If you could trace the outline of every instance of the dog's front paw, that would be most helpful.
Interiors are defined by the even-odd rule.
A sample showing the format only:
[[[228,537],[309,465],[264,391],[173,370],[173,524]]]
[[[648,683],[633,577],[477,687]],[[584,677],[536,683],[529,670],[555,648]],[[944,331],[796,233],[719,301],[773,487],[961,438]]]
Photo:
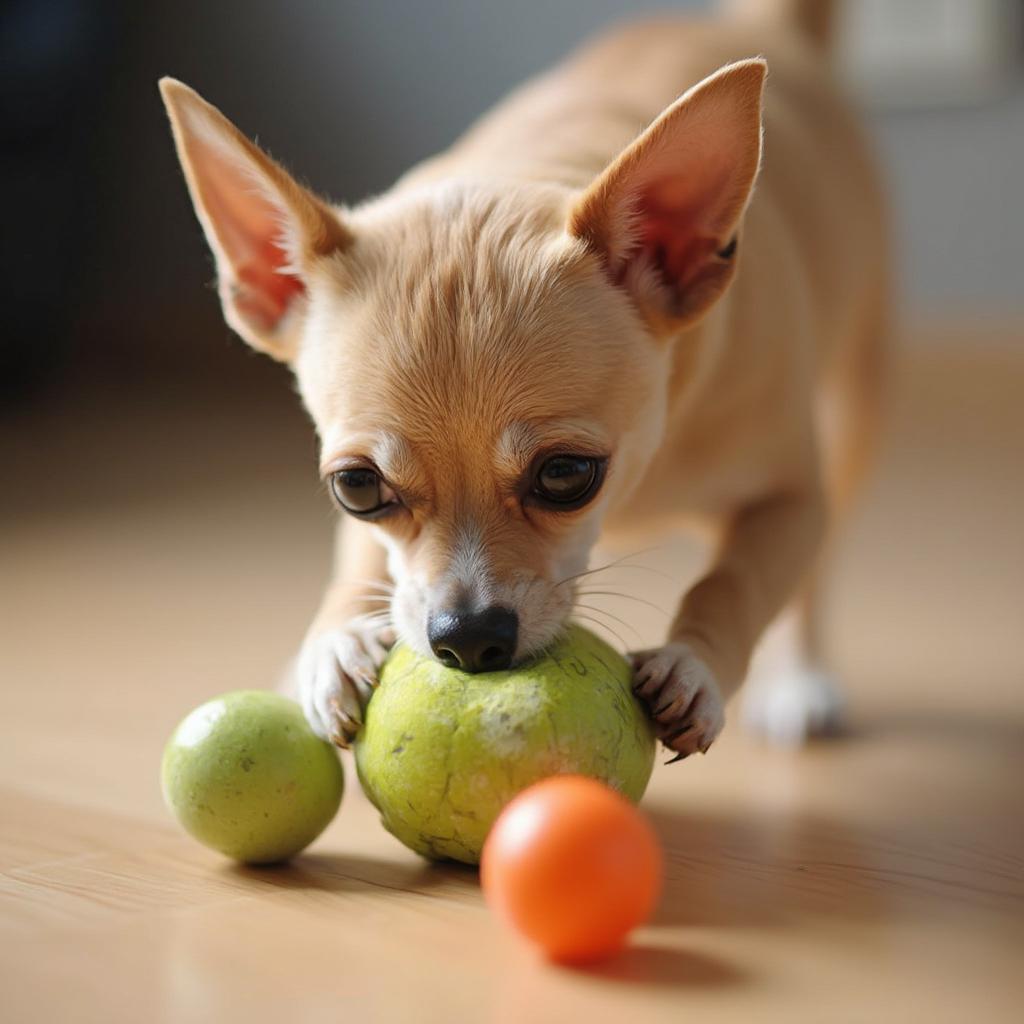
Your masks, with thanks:
[[[631,658],[634,671],[633,691],[645,702],[654,721],[659,739],[677,754],[673,762],[698,751],[705,753],[724,726],[724,703],[713,673],[701,658],[686,643],[671,643],[660,648],[632,653]]]
[[[378,681],[378,670],[395,638],[388,630],[380,630],[356,618],[339,627],[313,631],[306,639],[294,665],[294,689],[308,721],[317,735],[342,747],[348,746],[362,725],[364,709]]]

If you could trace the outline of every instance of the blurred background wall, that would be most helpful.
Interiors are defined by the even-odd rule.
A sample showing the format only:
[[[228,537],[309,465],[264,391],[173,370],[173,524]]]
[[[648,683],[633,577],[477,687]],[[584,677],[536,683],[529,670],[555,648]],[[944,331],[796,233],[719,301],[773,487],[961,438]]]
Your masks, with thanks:
[[[588,33],[617,18],[658,8],[704,9],[701,0],[652,6],[639,0],[343,0],[339,2],[252,0],[117,2],[113,0],[7,0],[0,14],[0,139],[4,196],[4,320],[0,380],[8,397],[31,395],[55,380],[159,383],[229,373],[244,354],[223,325],[211,290],[212,266],[187,200],[154,83],[169,73],[192,84],[308,183],[337,200],[354,201],[385,188],[406,166],[448,144],[468,123],[520,80],[552,62]],[[975,327],[1024,321],[1024,84],[1020,74],[1018,1],[850,0],[845,61],[865,93],[870,123],[890,183],[907,322]],[[913,63],[899,46],[922,47],[923,25],[934,32],[938,57],[910,52],[924,72],[901,83],[886,76]]]

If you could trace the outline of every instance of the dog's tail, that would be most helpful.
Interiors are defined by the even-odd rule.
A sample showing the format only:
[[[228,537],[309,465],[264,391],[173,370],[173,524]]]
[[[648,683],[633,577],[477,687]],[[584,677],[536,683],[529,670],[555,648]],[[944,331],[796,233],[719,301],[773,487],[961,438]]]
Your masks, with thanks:
[[[837,4],[835,0],[720,0],[720,4],[728,14],[750,21],[785,23],[794,26],[810,39],[821,49],[827,51],[831,49]]]

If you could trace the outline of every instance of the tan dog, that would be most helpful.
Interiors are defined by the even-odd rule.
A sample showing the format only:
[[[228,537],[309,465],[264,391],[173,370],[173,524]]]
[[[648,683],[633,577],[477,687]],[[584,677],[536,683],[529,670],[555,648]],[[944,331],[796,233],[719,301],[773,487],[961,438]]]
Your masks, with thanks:
[[[664,742],[681,755],[706,750],[723,726],[723,703],[740,686],[761,633],[783,610],[779,661],[748,690],[746,717],[766,734],[791,741],[834,724],[839,700],[816,658],[811,608],[829,503],[841,506],[859,467],[869,432],[887,300],[884,235],[874,175],[853,120],[833,88],[826,68],[824,2],[756,4],[712,23],[660,20],[612,31],[511,96],[445,154],[414,169],[386,194],[353,208],[333,208],[306,191],[189,88],[168,78],[160,84],[193,200],[216,260],[227,322],[252,346],[290,364],[321,439],[323,479],[346,516],[339,541],[337,571],[295,665],[299,697],[315,730],[343,745],[353,734],[392,636],[470,672],[500,668],[533,655],[552,641],[572,612],[577,581],[600,534],[704,522],[718,531],[714,562],[683,598],[663,647],[633,654],[637,691],[650,707]]]

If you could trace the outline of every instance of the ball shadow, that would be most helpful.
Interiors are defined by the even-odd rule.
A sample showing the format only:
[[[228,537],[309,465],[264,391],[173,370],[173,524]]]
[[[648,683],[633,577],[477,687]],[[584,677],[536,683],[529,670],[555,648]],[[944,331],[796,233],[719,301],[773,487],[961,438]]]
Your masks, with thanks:
[[[416,894],[424,894],[436,890],[475,892],[479,889],[477,869],[468,866],[451,863],[433,863],[423,860],[395,861],[332,853],[317,853],[300,856],[291,861],[268,865],[227,864],[224,868],[226,872],[259,885],[288,890],[319,890],[325,892],[348,892],[369,887]]]
[[[747,976],[735,966],[701,952],[642,943],[638,943],[627,947],[613,958],[597,964],[587,965],[563,965],[564,969],[602,981],[649,986],[664,986],[690,989],[731,987],[742,983]]]

